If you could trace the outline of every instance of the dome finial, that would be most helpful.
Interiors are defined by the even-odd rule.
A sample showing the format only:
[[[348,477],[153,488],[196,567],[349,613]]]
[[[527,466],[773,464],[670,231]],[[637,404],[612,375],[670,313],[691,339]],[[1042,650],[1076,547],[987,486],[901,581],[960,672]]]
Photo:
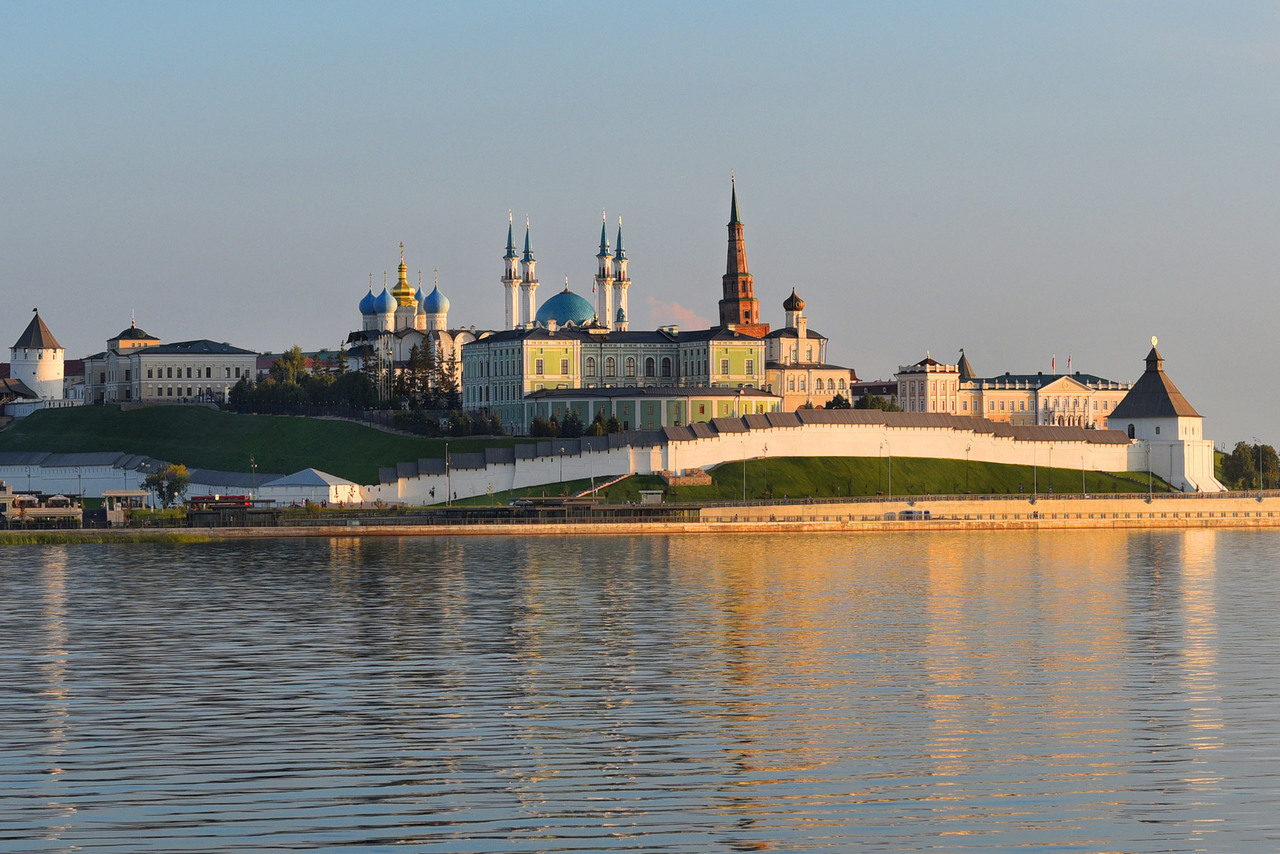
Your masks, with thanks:
[[[401,263],[404,263],[404,245],[402,240],[399,245],[400,253],[400,259]]]
[[[434,279],[434,287],[438,288],[438,283],[439,277],[438,272],[438,268],[433,269]]]
[[[564,291],[567,292],[569,291],[569,278],[567,274],[565,277]]]

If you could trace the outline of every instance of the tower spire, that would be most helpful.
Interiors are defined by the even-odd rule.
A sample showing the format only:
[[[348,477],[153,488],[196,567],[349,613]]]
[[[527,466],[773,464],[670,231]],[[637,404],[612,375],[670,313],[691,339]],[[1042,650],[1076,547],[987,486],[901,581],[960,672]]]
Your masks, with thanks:
[[[736,179],[731,171],[731,217],[728,226],[728,242],[726,272],[722,278],[723,298],[719,301],[720,327],[731,329],[753,337],[762,337],[768,333],[768,324],[760,323],[758,301],[753,294],[753,279],[749,271],[745,251],[744,228],[739,216],[736,195]]]
[[[513,220],[511,211],[509,209],[509,220],[508,239],[506,249],[506,254],[503,258],[510,259],[517,258],[516,254],[513,235]]]
[[[607,213],[602,209],[602,224],[600,246],[600,255],[597,257],[604,257],[608,255],[609,245],[607,235]]]

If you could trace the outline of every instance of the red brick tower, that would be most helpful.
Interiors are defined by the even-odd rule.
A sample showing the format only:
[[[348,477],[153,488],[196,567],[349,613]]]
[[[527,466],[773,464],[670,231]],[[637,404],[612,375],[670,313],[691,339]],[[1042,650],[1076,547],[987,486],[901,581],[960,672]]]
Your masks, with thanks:
[[[726,272],[722,278],[723,298],[719,301],[720,327],[734,330],[753,337],[764,337],[769,331],[768,323],[759,323],[759,304],[753,293],[753,279],[748,269],[742,223],[739,217],[736,196],[736,182],[732,182],[731,220],[728,224],[728,250]]]

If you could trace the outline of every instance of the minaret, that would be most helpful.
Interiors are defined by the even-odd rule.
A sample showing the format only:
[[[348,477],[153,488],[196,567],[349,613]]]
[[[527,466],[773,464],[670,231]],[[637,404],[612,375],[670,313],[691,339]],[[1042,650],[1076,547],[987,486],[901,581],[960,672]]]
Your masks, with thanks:
[[[732,192],[731,217],[728,227],[728,246],[726,272],[722,278],[723,298],[719,301],[720,325],[724,328],[732,328],[747,335],[762,337],[768,333],[768,324],[760,324],[758,303],[753,294],[753,281],[748,269],[742,223],[739,217],[736,196],[736,182],[731,175]]]
[[[517,256],[514,244],[512,218],[509,210],[509,225],[506,252],[504,256],[505,264],[505,270],[502,282],[505,292],[505,329],[516,329],[521,321],[521,313],[519,307],[519,288],[521,281]]]
[[[519,310],[521,325],[527,325],[532,323],[536,315],[536,292],[539,283],[536,277],[536,264],[531,247],[530,226],[528,217],[526,217],[526,232],[523,255],[521,261],[522,272],[521,295]]]
[[[614,316],[613,298],[614,294],[613,258],[609,250],[609,245],[607,237],[607,218],[602,210],[602,225],[599,251],[597,255],[598,263],[598,271],[595,280],[595,287],[597,294],[597,307],[596,314],[599,322],[607,327],[612,329],[612,320]]]
[[[623,242],[622,227],[622,219],[619,215],[616,250],[614,257],[615,277],[613,302],[617,312],[623,317],[627,316],[629,311],[628,296],[628,289],[631,283],[628,276],[627,263]],[[620,326],[620,331],[625,331],[626,325]],[[614,328],[619,328],[615,317]]]

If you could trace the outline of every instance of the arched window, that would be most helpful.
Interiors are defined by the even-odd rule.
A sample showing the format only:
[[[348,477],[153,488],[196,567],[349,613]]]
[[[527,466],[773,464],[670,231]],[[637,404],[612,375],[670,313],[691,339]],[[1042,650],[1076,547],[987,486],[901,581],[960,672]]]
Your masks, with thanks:
[[[845,380],[843,378],[839,380],[839,388],[841,391],[845,390],[846,386]]]
[[[634,357],[627,357],[625,361],[625,369],[627,377],[636,377],[636,361]]]
[[[668,357],[663,357],[661,368],[663,377],[672,377],[672,360]]]
[[[1129,424],[1127,430],[1128,438],[1133,439],[1136,437],[1135,426],[1134,424]]]
[[[832,378],[828,378],[827,383],[827,391],[835,391],[835,382]]]
[[[654,357],[647,357],[645,360],[645,377],[652,377],[656,376],[656,363]]]
[[[616,376],[616,363],[614,357],[611,356],[606,358],[605,363],[605,370],[607,378]]]
[[[585,376],[592,377],[596,376],[596,362],[595,357],[588,357],[585,362]]]

